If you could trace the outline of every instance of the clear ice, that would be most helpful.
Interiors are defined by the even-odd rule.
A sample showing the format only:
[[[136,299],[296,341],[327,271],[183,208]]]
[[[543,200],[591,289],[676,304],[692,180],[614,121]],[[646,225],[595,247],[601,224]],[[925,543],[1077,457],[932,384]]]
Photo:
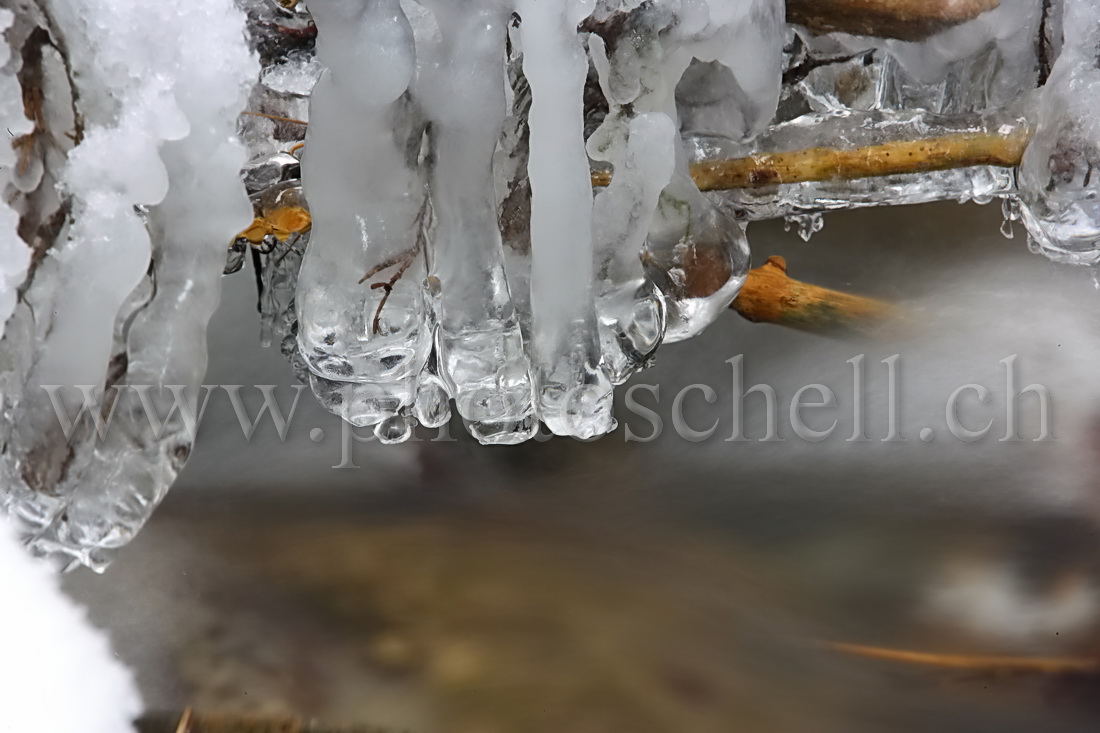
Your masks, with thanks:
[[[1034,136],[1025,153],[1018,175],[1020,214],[1033,246],[1055,260],[1077,264],[1097,264],[1100,260],[1100,175],[1095,175],[1100,164],[1100,62],[1100,6],[1091,0],[1066,0],[1063,11],[1064,42],[1047,82],[1040,92]]]
[[[19,5],[15,17],[3,10],[5,63],[0,78],[8,90],[17,79],[41,92],[40,104],[0,109],[18,140],[13,166],[4,166],[7,206],[0,213],[4,306],[10,313],[0,345],[3,459],[0,463],[0,508],[14,518],[33,550],[101,569],[110,549],[125,544],[143,524],[172,483],[191,449],[193,435],[177,420],[154,435],[138,401],[115,401],[118,387],[151,385],[141,397],[165,416],[173,402],[172,389],[187,389],[192,411],[206,366],[205,327],[218,304],[226,243],[247,219],[249,206],[238,175],[247,153],[234,136],[235,122],[260,67],[241,34],[245,15],[228,0],[198,0],[161,7],[133,0],[68,0]],[[112,427],[100,439],[88,419],[66,436],[55,407],[75,415],[83,389],[97,396]]]
[[[179,416],[151,435],[143,407],[167,414],[176,391],[188,389],[193,412],[205,363],[205,327],[218,302],[221,275],[256,270],[263,344],[275,344],[325,408],[391,444],[458,417],[479,443],[506,444],[528,440],[539,430],[586,439],[614,430],[613,389],[652,362],[661,345],[698,335],[726,311],[746,280],[752,221],[783,217],[809,239],[829,210],[949,199],[985,203],[999,197],[1007,218],[1024,224],[1032,247],[1061,262],[1100,262],[1100,124],[1100,11],[1092,0],[1007,0],[978,4],[969,17],[895,32],[873,23],[808,28],[787,22],[783,0],[192,0],[164,5],[136,0],[0,2],[0,118],[13,143],[0,149],[0,446],[0,510],[15,517],[28,543],[39,552],[102,569],[110,549],[129,541],[161,499],[191,450],[192,434]],[[54,408],[76,414],[83,389],[98,398],[113,428],[101,439],[88,415],[67,436]],[[900,148],[922,162],[868,167],[867,161]],[[115,401],[116,389],[130,385],[142,402]]]

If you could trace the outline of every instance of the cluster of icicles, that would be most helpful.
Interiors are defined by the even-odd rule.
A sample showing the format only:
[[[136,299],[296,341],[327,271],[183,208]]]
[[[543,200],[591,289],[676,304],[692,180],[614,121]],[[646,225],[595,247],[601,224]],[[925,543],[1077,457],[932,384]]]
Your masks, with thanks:
[[[677,125],[674,88],[693,59],[727,61],[745,93],[736,113],[750,135],[772,118],[778,99],[783,27],[781,3],[771,1],[711,2],[647,15],[654,26],[611,49],[577,26],[603,20],[591,7],[579,2],[427,0],[416,6],[392,0],[315,0],[309,5],[318,29],[317,56],[326,69],[313,89],[302,176],[314,223],[297,286],[298,344],[314,392],[325,406],[356,426],[375,425],[379,440],[396,443],[409,437],[416,422],[433,428],[449,420],[451,399],[470,433],[484,444],[518,443],[533,437],[541,422],[555,434],[589,439],[613,430],[612,389],[647,364],[660,344],[696,335],[730,304],[744,281],[750,261],[742,223],[693,184]],[[608,106],[606,117],[586,140],[583,98],[591,60]],[[589,159],[613,169],[611,184],[593,193]],[[750,63],[735,64],[721,55],[731,49]]]
[[[1093,52],[1100,14],[1090,1],[1001,0],[977,7],[971,19],[913,42],[788,27],[783,0],[598,0],[469,0],[310,0],[322,73],[312,91],[302,177],[314,224],[296,284],[295,359],[323,405],[356,426],[372,426],[383,443],[407,440],[417,422],[433,428],[449,421],[452,401],[470,433],[482,443],[518,443],[533,437],[541,422],[554,434],[588,439],[614,429],[612,389],[649,363],[659,345],[697,335],[737,297],[749,267],[744,221],[793,216],[807,236],[820,228],[820,211],[853,206],[1003,198],[1007,218],[1023,220],[1032,246],[1057,260],[1093,264],[1100,258],[1100,177],[1090,176],[1100,142],[1092,111],[1100,106],[1100,78]],[[824,177],[703,194],[691,177],[691,163],[787,151],[874,146],[908,139],[1024,141],[1031,138],[1022,165],[970,163],[879,177]]]

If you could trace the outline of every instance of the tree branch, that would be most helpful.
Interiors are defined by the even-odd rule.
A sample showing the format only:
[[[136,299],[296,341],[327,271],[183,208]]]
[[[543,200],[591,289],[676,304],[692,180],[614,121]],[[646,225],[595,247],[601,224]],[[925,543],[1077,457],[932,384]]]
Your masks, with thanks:
[[[920,40],[953,26],[963,23],[999,6],[1000,0],[786,0],[787,22],[804,26],[815,33],[840,32],[913,41]]]
[[[783,257],[772,256],[760,267],[752,269],[738,296],[730,307],[749,321],[779,325],[821,335],[837,337],[865,336],[880,333],[886,323],[899,317],[902,312],[897,307],[886,302],[836,291],[792,279],[786,273],[786,263]]]
[[[701,191],[754,188],[814,181],[843,180],[944,170],[982,165],[1013,167],[1019,165],[1031,134],[1030,128],[1018,126],[1003,132],[962,133],[930,138],[892,142],[850,149],[820,147],[776,153],[766,153],[739,158],[702,161],[691,165],[691,176]],[[601,170],[591,173],[592,185],[597,187],[609,185],[612,171]]]

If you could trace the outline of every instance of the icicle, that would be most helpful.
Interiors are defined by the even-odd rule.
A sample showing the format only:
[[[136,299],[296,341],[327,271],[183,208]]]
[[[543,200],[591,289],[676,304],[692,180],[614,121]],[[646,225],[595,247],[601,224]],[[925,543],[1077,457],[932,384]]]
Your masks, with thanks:
[[[431,347],[421,287],[424,275],[421,229],[425,209],[424,182],[415,165],[420,129],[405,95],[416,66],[412,29],[397,0],[377,0],[369,3],[318,0],[310,4],[319,30],[318,57],[327,68],[313,88],[303,178],[313,213],[312,243],[305,256],[298,283],[299,343],[303,358],[319,380],[364,384],[337,391],[355,392],[355,399],[343,399],[338,413],[356,425],[375,425],[414,401],[416,380]],[[406,144],[412,143],[412,162]]]
[[[593,298],[592,194],[583,134],[583,94],[588,64],[575,26],[588,14],[586,8],[573,2],[553,3],[522,0],[516,5],[522,21],[523,70],[534,95],[529,120],[531,147],[528,169],[532,193],[531,230],[532,261],[531,282],[532,334],[536,365],[538,402],[542,419],[553,433],[587,438],[609,432],[615,425],[611,415],[612,389],[608,376],[600,365],[599,337]]]
[[[665,303],[661,292],[645,277],[639,255],[646,238],[651,218],[661,192],[671,176],[673,167],[675,129],[669,117],[659,113],[643,113],[628,121],[612,113],[588,141],[590,156],[595,160],[603,160],[613,166],[615,174],[610,185],[596,195],[594,206],[594,234],[599,295],[597,302],[604,364],[614,384],[622,384],[637,370],[643,368],[661,343],[665,330]]]
[[[502,245],[493,193],[492,158],[505,116],[504,58],[509,10],[497,0],[484,0],[460,5],[449,0],[425,3],[433,12],[441,34],[437,42],[426,48],[414,92],[430,121],[434,164],[431,183],[431,203],[437,222],[432,241],[431,271],[440,289],[438,345],[440,368],[469,431],[482,443],[516,443],[529,439],[537,428],[530,371],[517,316],[506,281]]]
[[[589,47],[605,95],[613,108],[588,140],[587,147],[590,159],[609,164],[615,173],[610,185],[596,195],[593,210],[593,235],[596,251],[597,301],[603,362],[614,384],[621,384],[649,361],[664,337],[666,310],[663,294],[645,277],[639,256],[661,192],[672,175],[677,134],[672,119],[660,112],[634,114],[631,104],[636,99],[617,97],[611,85],[611,68],[606,59],[603,39],[594,35],[589,37]]]
[[[37,185],[27,176],[16,198],[47,255],[23,284],[25,304],[11,321],[3,342],[4,362],[20,365],[4,377],[4,409],[12,419],[3,471],[4,507],[20,520],[38,552],[56,552],[100,569],[106,562],[105,551],[127,542],[150,515],[189,455],[194,435],[185,423],[154,431],[140,403],[115,404],[109,429],[100,440],[86,422],[67,435],[43,386],[57,384],[68,415],[76,414],[78,385],[91,385],[101,396],[105,387],[127,384],[148,388],[152,406],[163,416],[174,401],[161,385],[184,385],[192,408],[206,364],[205,327],[218,303],[226,242],[248,221],[249,206],[238,176],[245,153],[233,137],[236,120],[258,67],[242,36],[244,15],[227,0],[196,0],[164,10],[129,0],[69,0],[20,9],[29,28],[49,26],[53,42],[41,43],[41,84],[63,96],[43,109],[26,155],[41,162]],[[43,210],[60,223],[51,229],[32,219]],[[107,408],[115,398],[113,393],[102,398]]]

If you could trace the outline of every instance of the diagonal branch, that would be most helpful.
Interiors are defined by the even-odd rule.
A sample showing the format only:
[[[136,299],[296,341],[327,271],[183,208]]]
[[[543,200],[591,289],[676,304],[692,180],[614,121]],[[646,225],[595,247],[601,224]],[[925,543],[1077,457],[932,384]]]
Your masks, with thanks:
[[[920,652],[838,642],[814,642],[821,648],[847,655],[869,659],[889,661],[932,668],[991,673],[998,674],[1100,674],[1100,658],[1082,657],[1022,657],[1000,656],[973,656]]]
[[[896,320],[903,314],[899,308],[887,302],[833,290],[791,279],[786,273],[786,263],[783,257],[771,256],[763,266],[751,270],[738,296],[730,307],[749,321],[779,325],[820,335],[836,337],[853,337],[879,334],[890,321]]]

